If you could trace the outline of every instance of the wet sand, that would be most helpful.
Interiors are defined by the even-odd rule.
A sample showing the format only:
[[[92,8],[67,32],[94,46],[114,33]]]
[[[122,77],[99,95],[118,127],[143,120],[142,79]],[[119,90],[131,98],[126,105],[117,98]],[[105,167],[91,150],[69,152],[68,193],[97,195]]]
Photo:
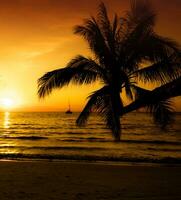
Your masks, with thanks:
[[[70,200],[68,199],[83,200],[107,199],[114,200],[131,200],[135,199],[148,200],[181,200],[181,166],[138,165],[134,164],[119,165],[100,163],[68,162],[60,162],[36,161],[29,162],[23,161],[2,161],[0,164],[0,199],[3,200],[48,200]]]

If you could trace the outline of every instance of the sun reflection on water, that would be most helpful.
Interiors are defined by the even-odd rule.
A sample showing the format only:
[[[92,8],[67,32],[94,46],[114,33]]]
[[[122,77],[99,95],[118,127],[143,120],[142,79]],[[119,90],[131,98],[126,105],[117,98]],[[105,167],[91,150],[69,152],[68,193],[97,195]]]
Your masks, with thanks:
[[[4,115],[4,128],[8,129],[9,127],[10,129],[10,112],[5,112]]]

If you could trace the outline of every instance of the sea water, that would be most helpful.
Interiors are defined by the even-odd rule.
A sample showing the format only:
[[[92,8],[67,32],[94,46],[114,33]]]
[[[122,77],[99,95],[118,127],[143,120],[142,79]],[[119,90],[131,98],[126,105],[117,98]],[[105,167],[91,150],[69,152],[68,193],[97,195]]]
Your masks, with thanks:
[[[131,113],[125,116],[121,120],[121,142],[114,142],[111,131],[105,127],[104,121],[96,114],[92,114],[86,126],[81,128],[76,126],[76,119],[80,113],[74,113],[69,115],[59,112],[25,113],[17,112],[5,112],[0,114],[0,159],[29,159],[72,160],[105,161],[113,161],[120,162],[124,161],[129,162],[145,162],[168,163],[181,163],[181,114],[177,113],[176,116],[175,123],[168,128],[168,130],[164,131],[155,126],[150,115],[143,113]]]

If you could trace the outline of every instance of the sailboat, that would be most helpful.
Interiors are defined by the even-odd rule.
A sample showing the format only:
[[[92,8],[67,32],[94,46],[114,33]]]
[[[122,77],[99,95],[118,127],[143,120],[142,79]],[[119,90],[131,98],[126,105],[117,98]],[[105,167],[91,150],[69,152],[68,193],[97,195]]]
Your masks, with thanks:
[[[71,107],[70,109],[70,104],[69,102],[69,107],[67,111],[64,113],[68,114],[72,114]]]

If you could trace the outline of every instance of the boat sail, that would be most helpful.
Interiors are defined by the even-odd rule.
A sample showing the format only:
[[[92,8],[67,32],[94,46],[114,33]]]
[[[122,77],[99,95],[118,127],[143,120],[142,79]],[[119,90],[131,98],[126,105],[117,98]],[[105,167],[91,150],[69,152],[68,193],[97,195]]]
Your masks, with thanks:
[[[70,102],[69,105],[67,106],[69,106],[67,111],[64,113],[68,114],[72,114],[72,112],[70,106]]]

